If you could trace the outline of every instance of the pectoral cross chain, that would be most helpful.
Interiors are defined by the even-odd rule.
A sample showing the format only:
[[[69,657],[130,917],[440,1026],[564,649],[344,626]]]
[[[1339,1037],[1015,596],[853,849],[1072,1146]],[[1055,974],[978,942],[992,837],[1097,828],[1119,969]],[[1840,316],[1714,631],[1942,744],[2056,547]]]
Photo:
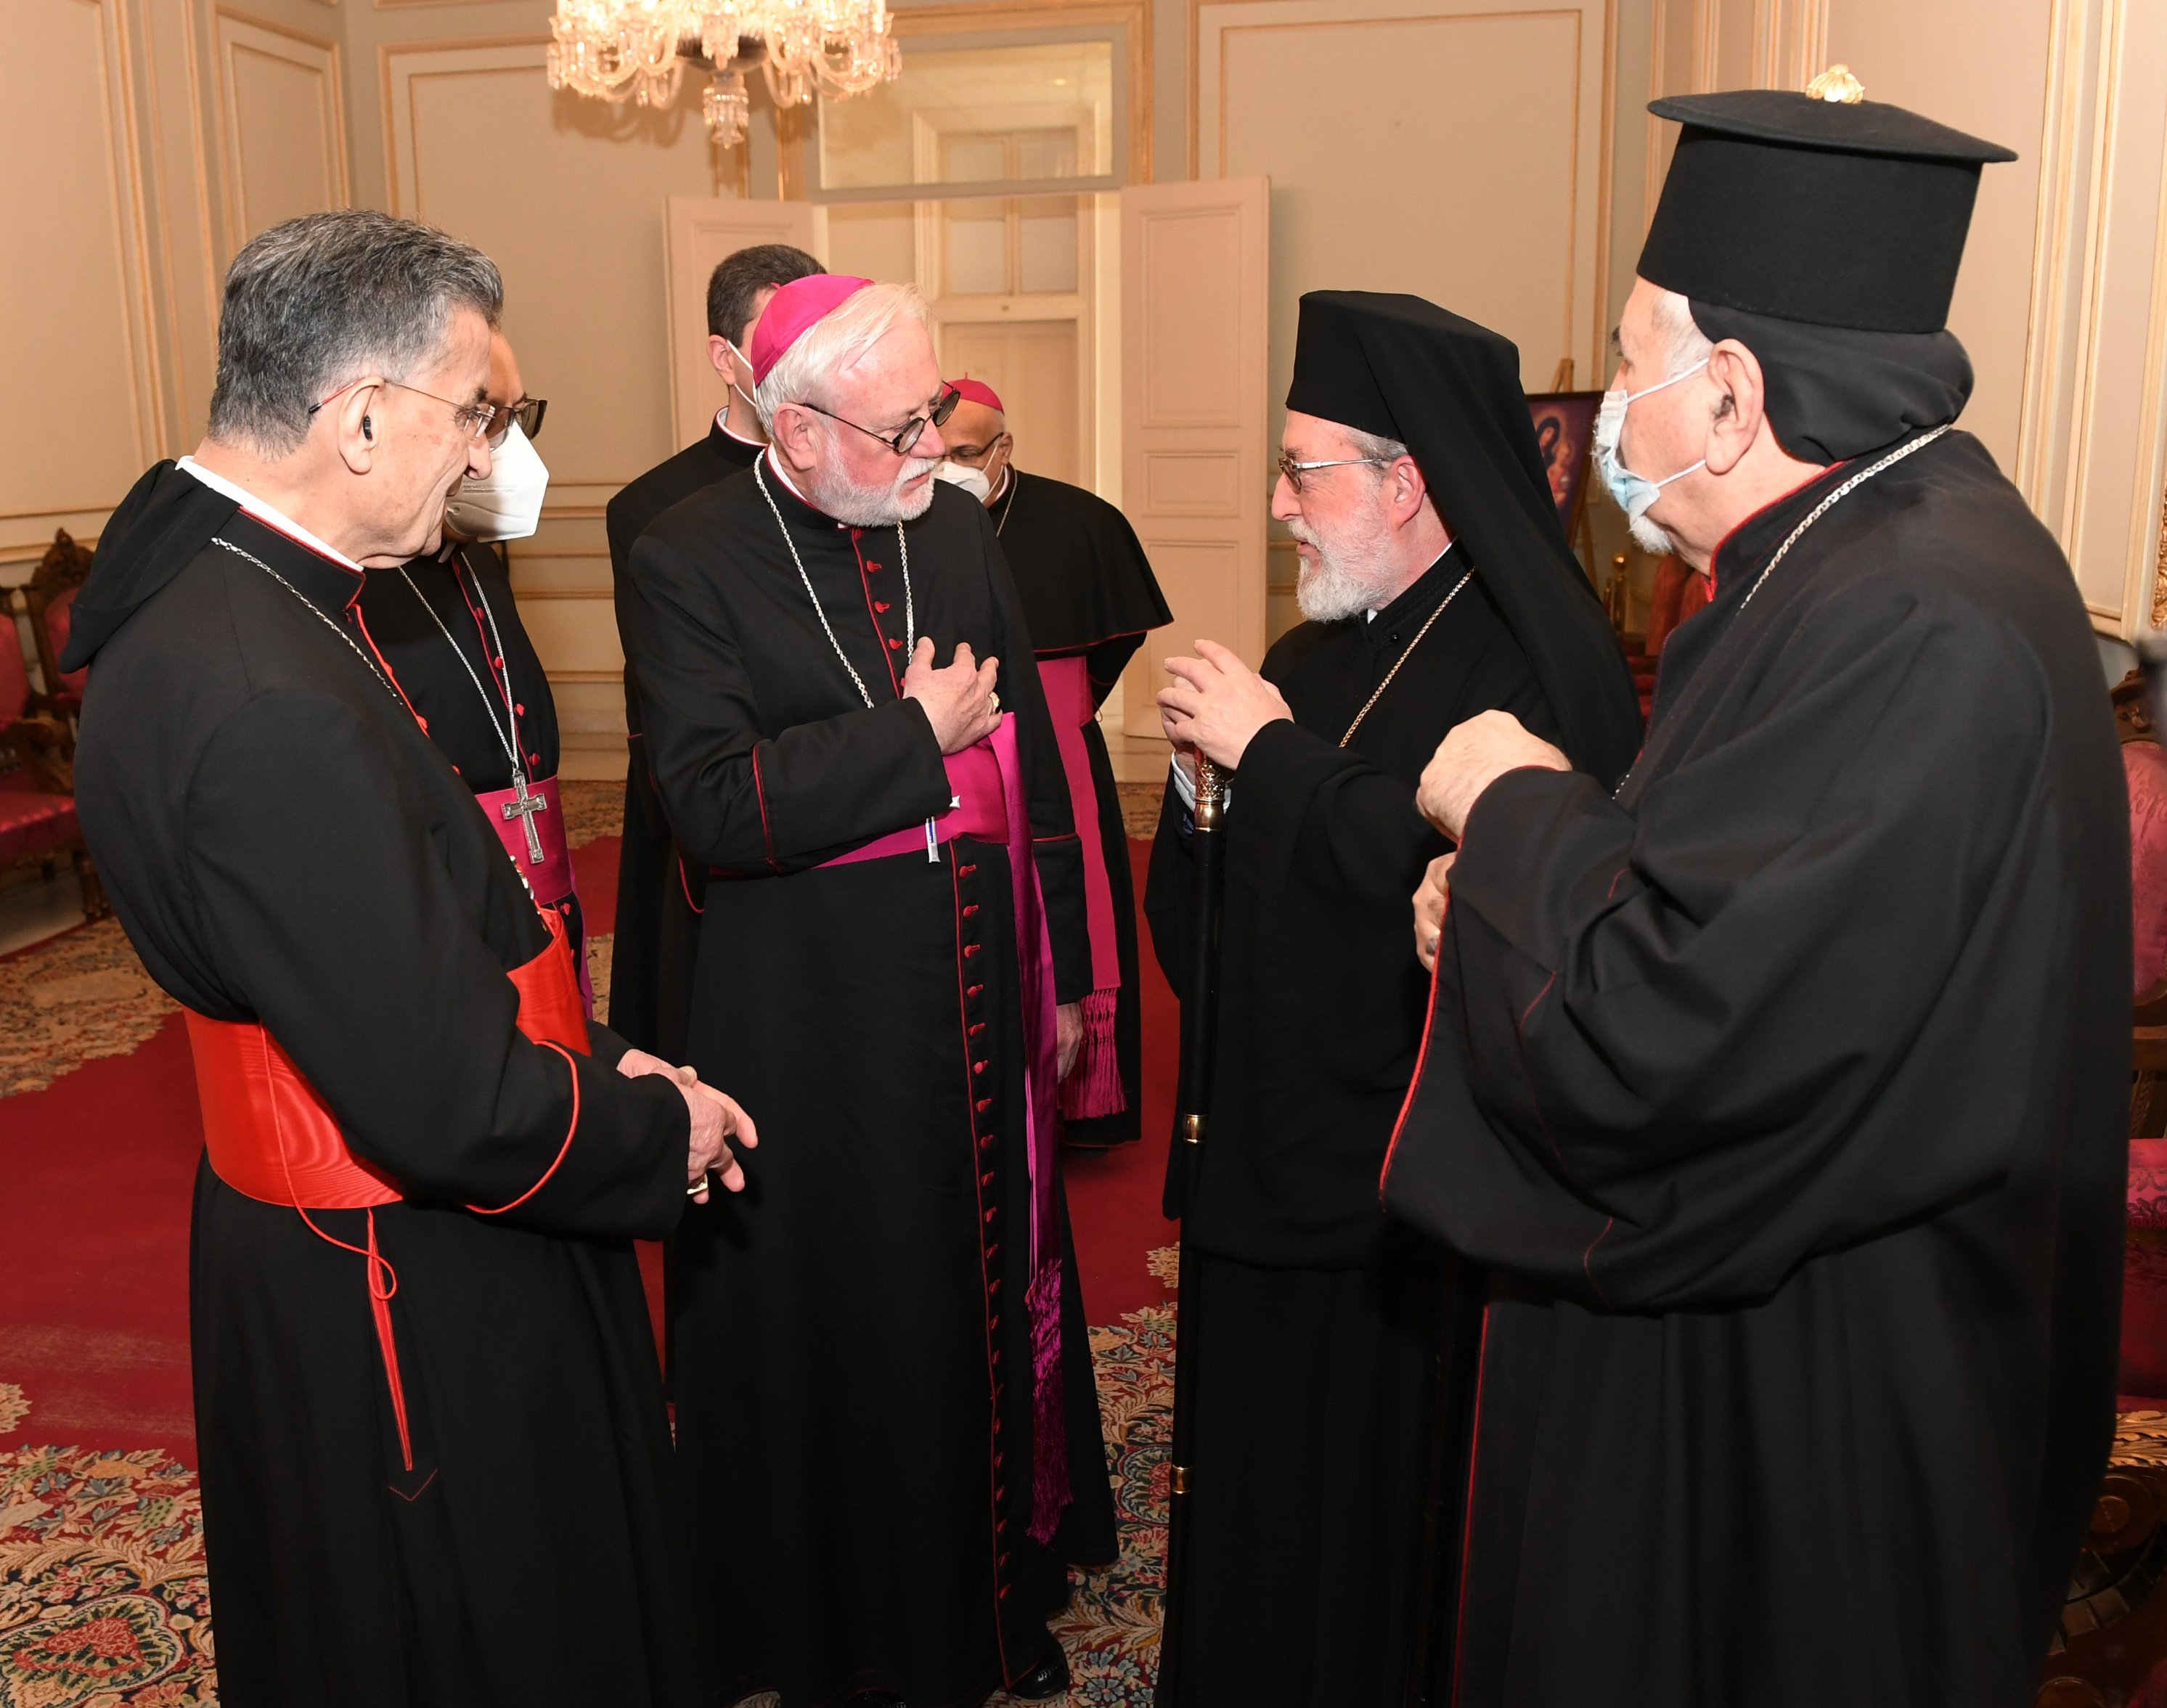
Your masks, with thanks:
[[[538,793],[531,793],[524,773],[515,769],[512,776],[512,786],[516,799],[501,804],[501,815],[506,821],[519,820],[524,832],[530,865],[538,865],[547,859],[535,824],[535,815],[547,809],[548,801]]]

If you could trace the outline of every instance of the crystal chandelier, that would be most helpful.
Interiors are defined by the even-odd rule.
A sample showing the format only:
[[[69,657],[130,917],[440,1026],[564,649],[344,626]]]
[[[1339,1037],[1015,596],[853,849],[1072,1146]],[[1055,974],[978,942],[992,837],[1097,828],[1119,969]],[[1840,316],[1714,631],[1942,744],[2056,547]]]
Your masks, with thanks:
[[[547,58],[548,85],[592,97],[660,108],[675,102],[687,61],[707,70],[711,80],[702,102],[703,115],[715,143],[729,147],[744,140],[749,108],[744,69],[757,62],[778,108],[801,104],[819,93],[842,98],[864,93],[898,75],[902,54],[890,31],[886,0],[558,0]]]

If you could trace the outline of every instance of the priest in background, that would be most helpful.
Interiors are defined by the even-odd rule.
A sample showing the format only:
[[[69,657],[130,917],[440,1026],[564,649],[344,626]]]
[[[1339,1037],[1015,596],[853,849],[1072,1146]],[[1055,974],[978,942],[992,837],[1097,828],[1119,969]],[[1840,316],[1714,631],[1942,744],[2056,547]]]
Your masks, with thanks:
[[[955,395],[941,383],[923,303],[910,288],[824,275],[777,291],[751,341],[755,394],[773,442],[750,469],[671,509],[635,545],[625,630],[641,683],[654,776],[686,856],[710,870],[689,1050],[760,1112],[768,1163],[729,1211],[694,1211],[672,1242],[673,1388],[679,1451],[691,1467],[750,1468],[687,1481],[688,1512],[715,1585],[707,1634],[729,1701],[768,1689],[791,1702],[978,1703],[998,1688],[1031,1701],[1063,1695],[1068,1664],[1046,1621],[1067,1600],[1066,1564],[1114,1558],[1111,1494],[1060,1178],[1055,1088],[1075,1049],[1091,977],[1082,860],[1058,751],[1016,594],[986,511],[934,477]]]
[[[486,256],[427,227],[358,209],[289,220],[252,239],[228,270],[209,434],[193,457],[154,467],[114,511],[76,607],[67,664],[91,669],[76,771],[83,826],[134,948],[186,1013],[208,1147],[194,1195],[190,1299],[196,1421],[222,1702],[236,1708],[710,1704],[687,1606],[669,1430],[632,1239],[665,1234],[714,1166],[741,1185],[724,1145],[734,1106],[585,1020],[560,926],[533,902],[469,789],[427,738],[354,611],[367,565],[395,566],[434,550],[450,490],[490,473],[490,348],[501,284]]]
[[[1684,124],[1619,330],[1619,365],[1596,436],[1607,479],[1643,539],[1712,577],[1714,602],[1668,641],[1646,748],[1620,790],[1499,713],[1455,728],[1423,775],[1422,809],[1461,849],[1418,917],[1419,947],[1436,958],[1433,1023],[1386,1179],[1390,1207],[1497,1272],[1486,1325],[1455,1700],[1470,1708],[1942,1704],[2019,1708],[2034,1700],[2114,1430],[2129,1079],[2127,800],[2091,630],[2067,561],[1981,443],[1955,428],[1973,371],[1946,320],[1982,167],[2009,152],[1884,103],[1832,71],[1811,95],[1761,90],[1659,100],[1651,110]]]
[[[511,344],[500,330],[492,336],[487,400],[498,412],[490,436],[490,470],[463,481],[447,506],[441,548],[393,568],[369,570],[356,614],[431,739],[469,787],[538,902],[560,915],[589,1016],[593,1013],[584,918],[574,878],[559,785],[559,738],[554,699],[545,672],[521,621],[503,558],[493,544],[534,534],[549,475],[532,443],[547,410],[547,400],[527,396]]]
[[[1141,543],[1122,512],[1085,489],[1016,468],[1000,398],[986,383],[966,378],[951,383],[961,401],[943,431],[947,450],[937,477],[960,486],[987,507],[1016,584],[1055,726],[1084,854],[1094,989],[1083,1005],[1084,1031],[1077,1063],[1062,1086],[1064,1142],[1099,1148],[1140,1138],[1142,1041],[1135,900],[1120,798],[1098,712],[1147,632],[1172,620]]]
[[[1302,298],[1273,512],[1296,539],[1303,622],[1274,645],[1258,675],[1217,644],[1167,664],[1176,682],[1159,695],[1168,740],[1237,772],[1225,820],[1225,897],[1211,1137],[1171,1158],[1167,1207],[1202,1258],[1181,1326],[1195,1340],[1189,1581],[1174,1700],[1214,1708],[1396,1708],[1417,1660],[1424,1525],[1447,1478],[1439,1456],[1465,1396],[1439,1379],[1471,1364],[1471,1349],[1449,1344],[1465,1286],[1428,1239],[1386,1223],[1376,1183],[1420,1040],[1427,991],[1405,948],[1407,886],[1447,844],[1415,809],[1416,781],[1442,732],[1486,708],[1506,709],[1559,740],[1596,775],[1617,777],[1630,761],[1640,731],[1634,687],[1607,618],[1556,521],[1509,340],[1414,296],[1322,291]],[[1160,960],[1177,990],[1187,988],[1193,780],[1178,768],[1154,845],[1147,903]]]
[[[645,747],[638,678],[628,649],[623,683],[629,753],[615,917],[608,1018],[613,1029],[638,1047],[681,1060],[705,870],[681,859],[657,791]],[[623,632],[632,547],[646,527],[673,504],[749,466],[766,441],[750,394],[754,382],[744,355],[754,325],[779,286],[822,272],[814,257],[791,246],[771,243],[742,249],[724,258],[711,272],[706,298],[709,360],[730,391],[706,435],[635,479],[611,500],[605,513],[619,626]]]

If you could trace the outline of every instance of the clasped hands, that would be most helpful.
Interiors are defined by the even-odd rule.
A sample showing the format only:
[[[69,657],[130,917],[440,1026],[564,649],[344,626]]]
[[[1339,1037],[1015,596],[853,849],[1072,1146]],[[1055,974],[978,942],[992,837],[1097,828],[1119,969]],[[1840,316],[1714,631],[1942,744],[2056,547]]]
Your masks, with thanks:
[[[1461,841],[1472,806],[1491,784],[1509,771],[1532,767],[1571,771],[1571,763],[1559,748],[1528,732],[1511,713],[1491,709],[1460,723],[1449,731],[1423,770],[1417,791],[1417,807],[1435,828],[1456,844]],[[1449,891],[1449,874],[1458,856],[1456,850],[1432,861],[1413,899],[1415,949],[1424,970],[1433,970]]]
[[[711,1170],[726,1190],[735,1193],[744,1187],[744,1171],[727,1142],[734,1138],[741,1148],[756,1148],[759,1141],[755,1122],[733,1098],[700,1081],[697,1071],[689,1066],[676,1066],[644,1050],[628,1050],[617,1063],[617,1071],[629,1078],[660,1075],[670,1077],[685,1099],[691,1119],[686,1177],[688,1193],[696,1203],[707,1203],[710,1196],[706,1179]]]

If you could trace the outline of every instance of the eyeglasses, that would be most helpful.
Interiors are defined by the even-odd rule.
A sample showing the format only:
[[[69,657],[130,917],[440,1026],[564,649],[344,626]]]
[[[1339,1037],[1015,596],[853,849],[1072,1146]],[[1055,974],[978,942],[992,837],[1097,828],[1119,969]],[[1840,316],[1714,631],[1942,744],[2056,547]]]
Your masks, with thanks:
[[[1341,466],[1389,466],[1398,458],[1373,457],[1299,462],[1283,452],[1277,459],[1277,467],[1280,474],[1287,479],[1293,490],[1298,494],[1303,491],[1303,474],[1308,471]]]
[[[959,391],[945,388],[928,412],[910,419],[892,436],[862,426],[808,401],[797,400],[803,407],[851,427],[884,444],[898,457],[906,456],[919,441],[928,426],[939,426],[947,422],[962,399]]]
[[[548,405],[548,399],[528,398],[516,405],[498,406],[501,416],[491,427],[489,436],[492,448],[501,445],[508,435],[510,426],[516,422],[530,442],[538,437]]]
[[[372,381],[389,388],[410,390],[452,409],[453,422],[469,440],[500,442],[503,430],[498,424],[501,416],[506,427],[516,413],[508,408],[484,402],[462,405],[427,392],[417,387],[379,376]],[[310,407],[306,414],[311,417],[354,386],[371,381],[366,377],[350,381]],[[538,426],[540,417],[538,409],[536,416]]]

